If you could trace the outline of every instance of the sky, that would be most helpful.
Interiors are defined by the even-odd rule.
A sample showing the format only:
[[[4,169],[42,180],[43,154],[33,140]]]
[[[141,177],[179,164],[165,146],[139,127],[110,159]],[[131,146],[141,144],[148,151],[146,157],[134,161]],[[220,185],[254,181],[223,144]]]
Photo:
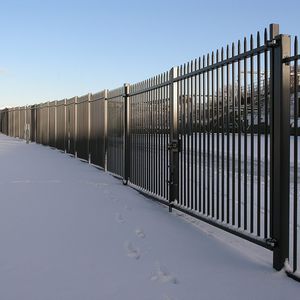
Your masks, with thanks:
[[[114,89],[126,83],[135,83],[159,74],[181,64],[227,45],[258,31],[262,31],[272,23],[280,23],[280,32],[300,36],[300,0],[235,1],[167,0],[138,1],[134,0],[121,1],[81,0],[0,0],[0,107],[21,106],[73,97],[108,89]]]

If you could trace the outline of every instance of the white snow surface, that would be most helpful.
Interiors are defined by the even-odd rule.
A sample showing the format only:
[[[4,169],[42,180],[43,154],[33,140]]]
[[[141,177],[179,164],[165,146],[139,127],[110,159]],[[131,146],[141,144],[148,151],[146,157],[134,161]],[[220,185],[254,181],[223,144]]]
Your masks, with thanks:
[[[271,252],[178,212],[169,213],[166,207],[146,198],[130,187],[124,186],[121,181],[100,170],[57,150],[35,144],[27,145],[24,141],[0,135],[0,284],[0,300],[52,300],[56,299],[67,300],[115,300],[142,300],[167,299],[171,300],[216,299],[298,299],[300,292],[300,284],[290,279],[283,272],[277,272],[272,269],[272,259]]]

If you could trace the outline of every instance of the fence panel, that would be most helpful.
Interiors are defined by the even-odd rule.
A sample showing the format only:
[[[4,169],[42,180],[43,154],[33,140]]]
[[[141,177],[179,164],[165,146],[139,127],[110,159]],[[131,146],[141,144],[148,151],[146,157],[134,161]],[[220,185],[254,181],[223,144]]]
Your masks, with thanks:
[[[106,142],[107,144],[106,138],[107,130],[106,125],[107,119],[107,89],[98,93],[92,95],[90,101],[90,141],[89,145],[90,153],[90,157],[91,163],[99,166],[105,169],[106,167]]]
[[[14,131],[13,136],[15,137],[19,137],[20,131],[20,109],[21,108],[17,107],[15,108],[14,109]]]
[[[32,142],[36,142],[37,128],[37,120],[36,113],[37,107],[36,105],[32,105],[31,107],[30,105],[30,139]]]
[[[31,140],[31,122],[32,124],[31,117],[31,111],[30,106],[26,106],[25,109],[25,123],[24,138],[30,140]]]
[[[87,95],[79,97],[77,100],[77,129],[76,146],[77,156],[88,161],[89,159],[89,100],[90,96],[88,93]]]
[[[54,147],[56,147],[56,121],[57,123],[56,116],[56,107],[57,101],[53,101],[49,103],[49,146]]]
[[[41,115],[40,121],[41,131],[41,137],[40,135],[41,140],[41,144],[45,145],[49,145],[49,103],[47,102],[40,105]]]
[[[8,132],[8,109],[4,109],[2,110],[1,111],[1,123],[0,127],[1,125],[0,132],[2,132],[4,134],[9,135]]]
[[[107,133],[107,170],[112,173],[113,173],[122,177],[124,176],[124,110],[124,87],[122,87],[108,92],[107,104],[108,108]]]
[[[12,135],[14,121],[13,114],[12,110],[14,109],[10,108],[8,110],[8,134],[9,136],[13,136],[13,133]]]
[[[11,136],[13,136],[13,132],[14,120],[13,110],[14,109],[10,108],[8,110],[8,132],[9,136],[13,137]]]
[[[19,133],[19,138],[24,139],[25,137],[25,121],[26,115],[25,117],[26,109],[23,105],[23,107],[20,107],[20,113],[19,111],[20,116]]]
[[[77,96],[67,100],[66,103],[66,151],[71,154],[75,155],[76,131],[76,117],[75,115],[76,111],[75,104],[77,100]]]
[[[169,77],[169,73],[165,73],[153,78],[130,86],[130,149],[131,151],[130,182],[145,191],[165,200],[169,200],[169,190],[168,186],[169,174],[169,170],[168,166],[169,160],[168,146],[169,142],[170,124]]]
[[[65,144],[66,136],[66,111],[66,102],[65,100],[61,100],[57,102],[57,132],[56,147],[61,150],[65,151],[66,147],[66,142]]]
[[[39,103],[37,106],[36,104],[36,143],[40,144],[41,142],[41,108]]]

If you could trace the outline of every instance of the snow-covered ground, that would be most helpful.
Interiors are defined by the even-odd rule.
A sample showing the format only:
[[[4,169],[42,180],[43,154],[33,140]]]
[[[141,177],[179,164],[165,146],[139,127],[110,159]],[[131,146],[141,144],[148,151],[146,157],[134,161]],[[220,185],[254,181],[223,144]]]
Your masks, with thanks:
[[[7,300],[47,300],[60,299],[64,300],[117,299],[123,300],[142,299],[180,300],[207,299],[298,299],[300,291],[300,284],[290,279],[282,272],[275,272],[272,268],[272,257],[269,251],[247,242],[180,213],[169,213],[167,208],[146,198],[106,173],[56,150],[0,135],[0,299]]]

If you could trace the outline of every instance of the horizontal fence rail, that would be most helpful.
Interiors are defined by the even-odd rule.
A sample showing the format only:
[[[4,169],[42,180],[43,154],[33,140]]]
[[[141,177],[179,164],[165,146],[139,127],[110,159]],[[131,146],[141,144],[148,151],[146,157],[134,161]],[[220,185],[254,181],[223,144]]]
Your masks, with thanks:
[[[33,105],[0,110],[0,131],[5,134],[56,148],[88,162],[123,179],[123,183],[127,184],[175,209],[180,210],[208,223],[273,251],[273,267],[278,270],[284,267],[289,276],[299,280],[300,188],[300,96],[299,79],[300,75],[298,42],[296,37],[292,46],[290,36],[279,34],[279,26],[273,23],[269,29],[243,40],[174,68],[167,72],[135,84],[128,84],[113,90],[106,90],[92,94]]]

